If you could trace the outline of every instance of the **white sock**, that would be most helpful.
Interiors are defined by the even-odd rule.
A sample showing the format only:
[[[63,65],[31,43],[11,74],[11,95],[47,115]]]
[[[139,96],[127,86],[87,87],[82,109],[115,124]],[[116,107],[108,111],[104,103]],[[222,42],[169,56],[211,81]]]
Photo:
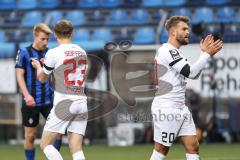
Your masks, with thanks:
[[[79,151],[77,152],[73,154],[72,153],[73,160],[85,160],[85,155],[84,157],[83,151]]]
[[[192,154],[186,153],[186,160],[199,160],[199,155],[197,154]]]
[[[155,150],[154,149],[151,157],[150,160],[163,160],[165,157],[162,153],[158,152]]]
[[[49,160],[63,160],[62,156],[61,155],[58,151],[53,145],[49,145],[45,147],[43,153],[44,151],[44,153],[48,159]]]

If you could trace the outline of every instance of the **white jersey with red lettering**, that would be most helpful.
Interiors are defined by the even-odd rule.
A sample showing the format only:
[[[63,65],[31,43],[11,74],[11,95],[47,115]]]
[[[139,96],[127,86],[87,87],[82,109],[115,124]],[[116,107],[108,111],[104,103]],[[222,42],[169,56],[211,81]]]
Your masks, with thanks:
[[[87,60],[87,56],[85,51],[77,45],[75,44],[61,44],[61,45],[48,51],[46,54],[45,59],[43,70],[46,74],[51,74],[53,71],[55,95],[54,101],[55,99],[58,101],[62,99],[66,99],[70,98],[77,99],[81,98],[86,99],[86,97],[84,93],[84,89],[86,76]]]
[[[67,131],[83,135],[85,134],[88,116],[87,111],[87,98],[84,92],[84,88],[86,76],[87,62],[87,56],[85,51],[77,45],[73,44],[62,44],[57,47],[50,50],[46,53],[43,69],[44,73],[49,74],[53,73],[54,81],[54,104],[52,109],[47,119],[44,129],[46,131],[55,132],[63,134]]]

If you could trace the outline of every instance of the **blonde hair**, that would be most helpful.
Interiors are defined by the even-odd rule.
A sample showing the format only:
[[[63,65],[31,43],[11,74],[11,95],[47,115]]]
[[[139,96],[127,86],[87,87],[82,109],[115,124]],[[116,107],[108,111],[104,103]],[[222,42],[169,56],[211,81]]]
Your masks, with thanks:
[[[176,25],[180,22],[184,22],[188,24],[189,26],[189,18],[186,16],[172,16],[171,18],[166,21],[165,26],[168,31],[170,31],[168,30],[172,27],[178,26]]]
[[[50,28],[48,27],[49,26],[43,23],[39,23],[35,25],[33,30],[33,34],[36,35],[38,35],[39,32],[43,32],[48,35],[50,35],[52,32]]]
[[[59,39],[70,38],[73,31],[73,26],[71,22],[67,20],[60,20],[54,27],[54,32],[57,36]]]

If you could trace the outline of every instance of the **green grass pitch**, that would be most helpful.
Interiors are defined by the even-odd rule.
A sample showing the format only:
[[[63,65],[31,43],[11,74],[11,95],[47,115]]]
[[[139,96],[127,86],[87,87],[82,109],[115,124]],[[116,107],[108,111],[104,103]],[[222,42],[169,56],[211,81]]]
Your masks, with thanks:
[[[94,146],[84,146],[84,152],[87,160],[149,160],[154,145],[137,145],[130,147],[117,147],[99,146],[94,145]],[[235,144],[201,144],[200,147],[201,156],[201,160],[240,160],[240,143]],[[22,145],[0,145],[0,160],[24,160],[23,148]],[[183,146],[179,144],[174,144],[169,153],[166,160],[185,160],[185,154]],[[61,149],[61,153],[63,156],[64,160],[70,160],[72,159],[68,149],[67,145],[64,145]],[[36,153],[36,160],[46,160],[45,156],[43,155],[38,146]]]

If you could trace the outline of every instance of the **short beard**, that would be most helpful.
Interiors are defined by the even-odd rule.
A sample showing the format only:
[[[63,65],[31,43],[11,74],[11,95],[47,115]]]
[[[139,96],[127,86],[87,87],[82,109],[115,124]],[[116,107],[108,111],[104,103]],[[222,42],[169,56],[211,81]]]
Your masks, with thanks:
[[[183,38],[179,38],[175,39],[177,40],[179,44],[184,45],[188,45],[186,44],[190,43]]]

